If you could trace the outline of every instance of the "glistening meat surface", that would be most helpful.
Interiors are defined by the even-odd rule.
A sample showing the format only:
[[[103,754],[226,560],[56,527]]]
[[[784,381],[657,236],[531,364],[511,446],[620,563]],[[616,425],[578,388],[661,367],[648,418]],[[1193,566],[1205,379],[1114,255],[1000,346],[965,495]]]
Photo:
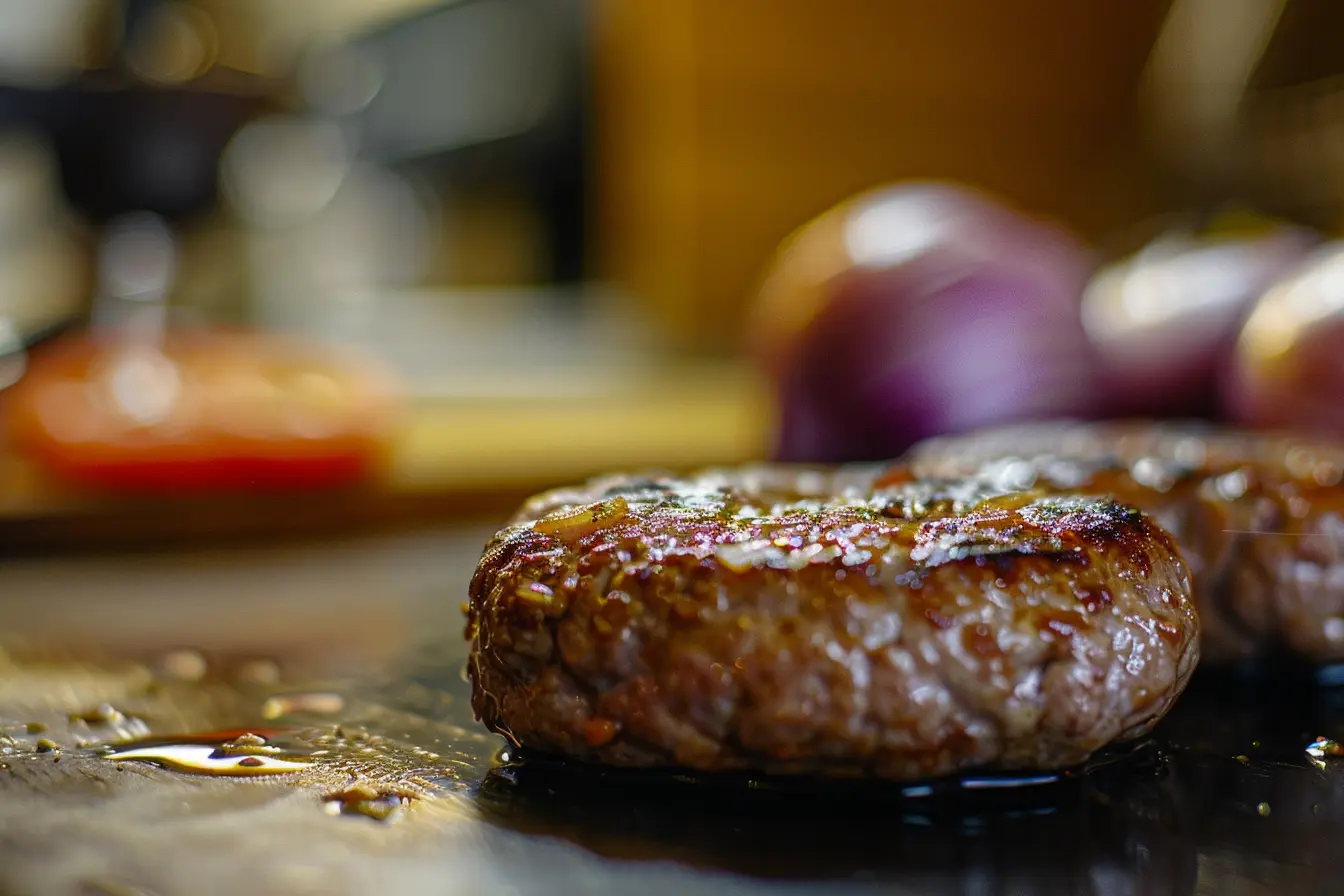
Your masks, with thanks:
[[[1169,535],[1140,513],[1110,500],[1004,492],[975,479],[877,485],[891,471],[879,466],[821,469],[760,466],[678,479],[613,477],[535,497],[489,545],[471,585],[467,632],[475,713],[488,725],[525,747],[606,764],[917,779],[975,769],[1049,769],[1079,764],[1105,745],[1145,734],[1171,706],[1196,664],[1199,647],[1188,572]]]
[[[1250,432],[1199,422],[1154,422],[1135,420],[1100,423],[1055,422],[1001,427],[968,435],[933,439],[913,448],[905,463],[889,469],[883,481],[970,476],[992,493],[1031,489],[1045,493],[1105,496],[1145,511],[1174,536],[1193,574],[1195,600],[1201,620],[1202,656],[1206,667],[1279,656],[1315,666],[1344,660],[1344,445],[1288,432]]]

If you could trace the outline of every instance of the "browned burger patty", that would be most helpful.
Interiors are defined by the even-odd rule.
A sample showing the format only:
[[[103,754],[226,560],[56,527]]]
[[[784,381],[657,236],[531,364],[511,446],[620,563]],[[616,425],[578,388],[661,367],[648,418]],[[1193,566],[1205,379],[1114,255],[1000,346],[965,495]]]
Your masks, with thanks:
[[[1108,500],[995,493],[974,481],[873,487],[883,468],[795,469],[765,466],[682,478],[611,478],[537,497],[489,545],[471,585],[467,628],[474,711],[490,728],[529,748],[614,765],[919,779],[972,769],[1054,769],[1081,763],[1101,747],[1147,733],[1180,693],[1197,661],[1197,623],[1189,597],[1189,574],[1169,536],[1140,513]]]
[[[1193,573],[1195,599],[1201,622],[1201,654],[1205,665],[1224,665],[1280,653],[1313,665],[1344,661],[1344,445],[1285,433],[1251,433],[1206,424],[1123,421],[1107,423],[1054,423],[1007,426],[967,436],[936,438],[913,448],[906,466],[890,469],[887,481],[930,476],[979,476],[987,489],[1006,491],[1031,488],[1057,493],[1101,495],[1144,510],[1173,535]]]

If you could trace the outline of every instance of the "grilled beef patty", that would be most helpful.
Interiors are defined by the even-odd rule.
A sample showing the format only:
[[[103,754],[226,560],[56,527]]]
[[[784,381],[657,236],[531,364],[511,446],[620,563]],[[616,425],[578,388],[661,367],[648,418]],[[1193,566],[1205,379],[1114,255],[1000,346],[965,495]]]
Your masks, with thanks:
[[[1076,765],[1107,744],[1144,735],[1172,705],[1196,664],[1199,647],[1188,569],[1169,534],[1138,511],[1108,498],[1005,489],[987,476],[913,480],[906,466],[806,468],[763,465],[691,476],[610,477],[538,496],[489,544],[471,585],[467,627],[474,711],[491,729],[528,748],[604,764],[913,780],[977,769],[1052,769]]]
[[[1254,433],[1198,422],[1156,423],[1138,420],[1103,423],[1058,422],[1000,427],[966,436],[935,438],[914,448],[904,463],[889,470],[885,481],[972,475],[989,491],[1037,490],[1043,493],[1104,496],[1141,509],[1173,535],[1191,569],[1201,626],[1201,656],[1206,668],[1278,656],[1317,666],[1344,660],[1344,445],[1289,433]]]

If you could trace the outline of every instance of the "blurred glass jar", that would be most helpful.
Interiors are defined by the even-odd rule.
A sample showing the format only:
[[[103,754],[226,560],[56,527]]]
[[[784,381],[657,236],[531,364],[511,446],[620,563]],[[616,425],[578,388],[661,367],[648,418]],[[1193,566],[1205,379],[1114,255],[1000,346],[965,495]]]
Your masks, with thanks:
[[[61,196],[54,158],[46,144],[31,135],[15,131],[0,137],[0,333],[0,356],[5,362],[0,372],[0,388],[10,385],[22,371],[21,352],[28,343],[84,312],[94,277],[81,226],[72,217]]]

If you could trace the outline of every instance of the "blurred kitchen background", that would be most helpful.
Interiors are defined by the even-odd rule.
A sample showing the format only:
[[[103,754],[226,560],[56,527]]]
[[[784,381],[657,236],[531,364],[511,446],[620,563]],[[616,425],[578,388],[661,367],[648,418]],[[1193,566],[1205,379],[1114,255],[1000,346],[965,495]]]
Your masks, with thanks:
[[[742,351],[748,306],[775,249],[792,230],[859,190],[918,176],[968,181],[1065,223],[1092,242],[1125,246],[1153,220],[1241,187],[1277,210],[1322,223],[1342,185],[1337,170],[1316,176],[1310,145],[1256,118],[1267,142],[1253,165],[1223,163],[1255,137],[1235,108],[1286,4],[1212,0],[1037,0],[1019,5],[973,0],[675,0],[0,0],[0,376],[17,383],[26,372],[24,349],[61,332],[157,309],[161,326],[240,326],[344,344],[379,359],[400,378],[408,404],[380,476],[383,490],[405,496],[510,495],[612,467],[730,462],[767,453],[775,417],[768,389]],[[11,519],[68,518],[92,499],[21,456],[8,458],[0,487],[0,514]],[[1329,73],[1328,3],[1263,66],[1272,87]]]

